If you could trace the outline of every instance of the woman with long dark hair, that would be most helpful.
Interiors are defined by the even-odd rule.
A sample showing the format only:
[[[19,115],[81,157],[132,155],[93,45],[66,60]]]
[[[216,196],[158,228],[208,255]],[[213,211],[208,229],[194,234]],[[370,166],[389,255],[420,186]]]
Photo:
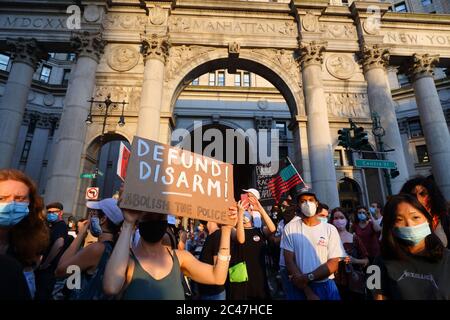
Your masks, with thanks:
[[[432,215],[425,209],[415,197],[409,194],[399,194],[391,198],[384,207],[382,243],[381,248],[381,256],[376,262],[381,272],[381,288],[374,290],[374,297],[378,300],[390,299],[397,300],[450,300],[450,251],[444,247],[441,241],[431,230],[433,219]]]
[[[433,232],[437,235],[444,245],[445,247],[450,248],[450,219],[448,207],[445,199],[442,193],[434,181],[432,177],[418,177],[411,179],[405,183],[401,190],[402,193],[408,193],[416,196],[418,200],[432,216],[433,220],[431,227]]]
[[[0,170],[0,254],[6,254],[14,258],[22,265],[24,273],[28,281],[31,296],[34,297],[35,289],[34,271],[40,263],[42,256],[48,245],[49,239],[49,231],[44,221],[43,212],[43,201],[38,195],[36,186],[33,181],[22,172],[17,170],[9,169]]]

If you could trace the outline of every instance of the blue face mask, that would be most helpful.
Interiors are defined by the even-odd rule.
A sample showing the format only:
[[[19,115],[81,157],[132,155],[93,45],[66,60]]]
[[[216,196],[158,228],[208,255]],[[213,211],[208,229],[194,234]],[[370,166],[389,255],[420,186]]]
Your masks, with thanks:
[[[6,227],[13,226],[19,223],[24,217],[28,215],[29,211],[29,203],[25,202],[17,202],[14,201],[6,203],[0,203],[0,226]]]
[[[362,221],[366,221],[367,219],[367,218],[366,214],[362,213],[358,213],[358,215],[357,215],[359,220]]]
[[[318,217],[317,217],[320,222],[321,220],[321,223],[328,223],[328,219],[325,217],[320,216]]]
[[[411,243],[411,244],[415,245],[422,241],[425,237],[432,233],[428,222],[425,222],[425,223],[418,225],[410,227],[395,227],[394,230],[394,234],[396,237]]]
[[[370,206],[369,211],[372,215],[375,215],[376,213],[376,208],[372,207],[371,208]]]
[[[50,222],[54,222],[58,220],[58,214],[56,213],[47,213],[47,221]]]
[[[261,215],[259,213],[255,213],[254,211],[253,216],[253,224],[255,228],[261,228],[262,226],[262,222]]]
[[[101,225],[100,227],[100,222],[99,218],[94,216],[95,217],[91,217],[90,226],[90,230],[91,234],[95,237],[98,237],[102,232]]]

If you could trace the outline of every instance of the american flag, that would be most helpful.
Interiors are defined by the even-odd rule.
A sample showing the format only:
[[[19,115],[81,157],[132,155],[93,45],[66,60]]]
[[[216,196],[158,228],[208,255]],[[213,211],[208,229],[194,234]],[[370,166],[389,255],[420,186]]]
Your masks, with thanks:
[[[273,196],[278,203],[280,201],[281,195],[297,185],[303,183],[304,185],[304,182],[300,175],[295,168],[291,162],[290,165],[282,169],[279,174],[275,176],[269,181],[268,186]]]

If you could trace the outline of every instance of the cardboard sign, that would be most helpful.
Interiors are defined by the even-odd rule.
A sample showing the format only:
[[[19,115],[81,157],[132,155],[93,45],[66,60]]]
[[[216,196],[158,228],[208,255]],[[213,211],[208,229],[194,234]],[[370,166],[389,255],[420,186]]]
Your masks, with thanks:
[[[86,191],[86,200],[97,200],[99,195],[99,188],[97,187],[88,187]]]
[[[260,202],[268,200],[273,200],[273,197],[268,187],[268,184],[273,175],[273,173],[269,170],[267,169],[271,169],[269,165],[257,165],[256,168],[257,184],[257,188],[260,192],[261,197]]]
[[[117,175],[124,181],[126,177],[126,172],[131,152],[125,145],[122,141],[120,144],[118,163],[117,166]]]
[[[228,208],[235,204],[233,196],[233,168],[231,164],[226,163],[194,153],[150,140],[135,137],[133,141],[130,159],[127,172],[121,204],[122,208],[187,217],[227,224],[231,224],[228,215]]]

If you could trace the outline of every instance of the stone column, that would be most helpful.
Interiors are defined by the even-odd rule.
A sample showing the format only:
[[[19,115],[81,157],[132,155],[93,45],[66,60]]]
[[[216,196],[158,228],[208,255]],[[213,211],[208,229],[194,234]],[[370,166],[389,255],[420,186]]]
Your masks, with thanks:
[[[39,61],[47,56],[39,47],[35,39],[26,39],[20,38],[16,40],[8,39],[7,44],[10,49],[11,54],[12,64],[7,83],[6,84],[0,107],[0,169],[11,167],[14,153],[27,102],[29,90],[31,86],[32,78]]]
[[[80,163],[85,141],[86,129],[86,120],[89,110],[89,105],[88,101],[92,96],[95,85],[95,78],[97,66],[104,48],[105,43],[102,39],[100,34],[90,34],[86,32],[75,34],[72,40],[77,52],[77,61],[71,73],[68,87],[64,103],[64,108],[60,123],[59,130],[52,149],[52,156],[50,159],[50,170],[45,195],[46,202],[58,201],[63,203],[65,212],[72,213],[74,201],[77,194],[77,187],[80,171]]]
[[[307,116],[307,127],[308,145],[310,162],[312,186],[316,191],[320,201],[325,203],[331,207],[335,207],[339,206],[339,198],[337,186],[335,167],[333,161],[333,152],[328,117],[327,106],[324,89],[321,77],[323,57],[323,50],[325,52],[326,42],[313,42],[300,45],[301,55],[302,75],[306,108]]]
[[[386,159],[391,160],[396,162],[400,175],[391,181],[393,195],[398,193],[403,185],[409,177],[409,175],[403,150],[402,141],[396,115],[389,84],[387,78],[386,69],[388,65],[390,57],[388,49],[377,45],[365,45],[363,49],[363,65],[364,73],[367,83],[368,98],[371,111],[378,113],[382,127],[385,129],[385,136],[382,137],[385,149],[394,149],[396,150],[387,154]]]
[[[144,60],[144,80],[143,80],[137,129],[137,136],[157,141],[160,139],[160,117],[163,93],[165,64],[168,57],[170,44],[167,36],[152,35],[143,39],[141,49]]]
[[[443,110],[433,77],[433,70],[440,57],[436,55],[422,54],[424,55],[414,54],[410,70],[412,78],[416,101],[431,163],[434,178],[437,184],[448,201],[450,201],[450,135]]]
[[[25,171],[38,185],[41,174],[41,171],[43,167],[43,162],[48,141],[49,130],[48,126],[48,122],[45,115],[36,115],[38,116],[36,127],[34,131],[33,138],[30,148],[29,155],[26,166]]]

